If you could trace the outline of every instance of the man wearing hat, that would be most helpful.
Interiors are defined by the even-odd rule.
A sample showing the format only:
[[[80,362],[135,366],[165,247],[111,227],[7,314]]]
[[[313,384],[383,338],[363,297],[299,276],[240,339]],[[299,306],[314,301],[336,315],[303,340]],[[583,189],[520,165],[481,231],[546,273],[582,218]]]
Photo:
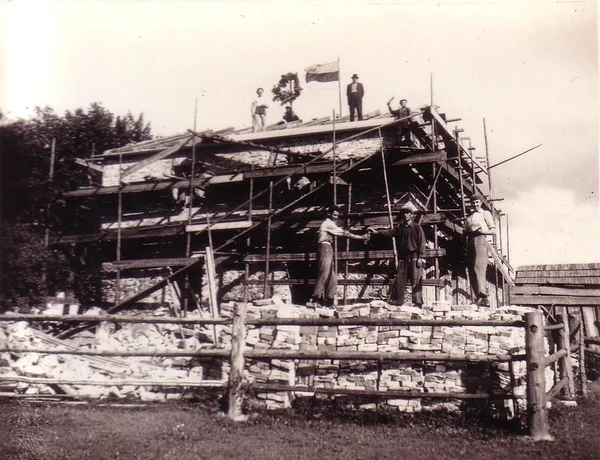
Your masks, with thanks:
[[[471,198],[471,202],[470,213],[465,222],[465,233],[467,240],[467,256],[472,288],[477,298],[475,304],[482,306],[489,306],[487,280],[488,250],[487,235],[494,235],[496,230],[494,220],[490,212],[481,208],[483,200],[483,196],[476,192]]]
[[[400,99],[400,105],[398,109],[392,109],[391,104],[395,97],[392,97],[387,103],[388,109],[391,114],[395,116],[399,119],[404,119],[404,121],[398,123],[398,142],[402,145],[411,145],[410,132],[411,119],[407,118],[411,115],[411,109],[407,105],[407,99]]]
[[[395,284],[395,295],[392,303],[399,305],[403,305],[407,284],[409,279],[412,287],[412,301],[415,306],[422,306],[423,302],[422,295],[422,278],[426,240],[424,233],[420,225],[413,221],[414,213],[414,207],[409,204],[401,206],[400,215],[400,223],[395,227],[384,229],[376,230],[372,228],[368,229],[369,233],[393,237],[396,239],[396,246],[398,254],[398,263]]]
[[[355,109],[357,113],[359,121],[363,120],[362,113],[362,99],[364,95],[364,89],[362,84],[358,82],[359,77],[356,73],[352,75],[352,83],[347,85],[347,96],[350,114],[350,120],[352,123],[355,119]]]

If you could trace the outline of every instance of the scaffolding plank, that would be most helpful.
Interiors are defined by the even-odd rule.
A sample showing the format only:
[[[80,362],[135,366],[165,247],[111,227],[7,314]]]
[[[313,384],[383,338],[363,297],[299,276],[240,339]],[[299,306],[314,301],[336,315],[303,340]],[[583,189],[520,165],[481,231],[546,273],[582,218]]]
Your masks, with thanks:
[[[393,166],[408,165],[410,164],[427,163],[445,161],[447,160],[447,153],[443,150],[440,151],[423,153],[411,155],[398,161],[392,164]]]
[[[186,226],[186,232],[195,232],[207,230],[209,226],[211,231],[222,230],[230,230],[248,228],[252,225],[252,222],[248,220],[238,221],[221,222],[213,224],[192,224]]]
[[[67,192],[63,195],[66,197],[82,197],[117,194],[121,187],[121,193],[134,193],[152,191],[163,191],[175,188],[189,188],[190,184],[190,179],[180,180],[174,180],[159,180],[135,184],[126,184],[122,186],[109,186],[87,187]],[[240,182],[244,180],[244,173],[234,173],[230,174],[224,174],[201,178],[196,178],[192,180],[192,186],[197,187],[216,184],[234,182]]]
[[[344,286],[349,286],[366,284],[373,285],[393,285],[395,281],[392,279],[376,279],[362,278],[360,279],[338,279],[336,284]],[[268,279],[268,285],[314,285],[316,281],[315,279],[282,279],[276,280]],[[430,286],[445,287],[445,280],[441,279],[422,279],[422,286]],[[248,285],[263,285],[265,281],[261,279],[259,280],[250,280],[243,282]]]
[[[365,250],[361,251],[346,251],[338,252],[338,260],[385,259],[392,259],[394,255],[392,250]],[[316,254],[312,252],[310,253],[276,253],[269,256],[270,261],[309,261],[316,260]],[[426,249],[424,256],[426,258],[443,257],[446,253],[445,249],[441,248],[439,249]],[[244,262],[263,262],[267,259],[265,254],[249,254],[244,258]]]
[[[155,268],[171,266],[171,267],[178,266],[184,266],[194,262],[196,258],[189,257],[184,257],[180,258],[172,258],[150,259],[126,260],[110,262],[106,262],[101,265],[104,271],[112,271],[117,269],[148,268]]]
[[[257,168],[251,171],[244,172],[244,178],[261,178],[281,176],[287,176],[298,170],[300,164],[289,165],[265,168]],[[333,172],[333,162],[324,162],[310,165],[295,174],[296,175],[303,175]],[[347,161],[341,161],[336,164],[337,173],[345,171],[351,162]]]

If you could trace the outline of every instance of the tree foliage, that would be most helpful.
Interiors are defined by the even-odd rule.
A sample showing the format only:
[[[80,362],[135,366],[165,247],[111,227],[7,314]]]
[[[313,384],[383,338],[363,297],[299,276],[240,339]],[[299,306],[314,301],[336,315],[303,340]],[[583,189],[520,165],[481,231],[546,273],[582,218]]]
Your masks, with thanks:
[[[300,95],[302,91],[297,73],[292,73],[290,72],[283,75],[282,74],[278,84],[274,85],[272,89],[273,97],[273,101],[279,101],[283,105],[287,103],[291,105]]]
[[[38,108],[31,119],[9,122],[0,114],[0,221],[1,225],[0,250],[0,308],[4,310],[32,306],[54,289],[77,288],[78,284],[72,272],[73,257],[45,247],[44,236],[47,228],[53,233],[62,231],[78,219],[72,214],[80,208],[69,206],[62,197],[64,192],[88,183],[87,171],[75,162],[76,158],[88,158],[105,150],[144,140],[150,139],[150,125],[146,123],[142,114],[135,118],[130,112],[124,116],[116,116],[97,102],[85,109],[66,111],[62,117],[49,107]],[[52,139],[56,139],[56,151],[53,181],[49,178]],[[79,286],[82,292],[90,291],[84,286]]]

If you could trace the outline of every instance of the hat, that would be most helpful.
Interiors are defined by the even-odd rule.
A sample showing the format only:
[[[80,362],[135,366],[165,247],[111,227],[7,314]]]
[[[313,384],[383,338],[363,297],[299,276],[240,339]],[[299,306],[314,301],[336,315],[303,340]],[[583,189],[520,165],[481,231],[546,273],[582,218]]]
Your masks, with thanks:
[[[470,199],[472,201],[478,200],[480,201],[484,201],[484,197],[479,193],[476,193],[472,195]]]
[[[409,211],[412,213],[413,213],[417,210],[416,209],[410,202],[407,202],[400,207],[400,211]]]
[[[353,78],[354,80],[354,78],[358,79],[359,78],[357,74],[355,73],[354,73],[351,78]]]

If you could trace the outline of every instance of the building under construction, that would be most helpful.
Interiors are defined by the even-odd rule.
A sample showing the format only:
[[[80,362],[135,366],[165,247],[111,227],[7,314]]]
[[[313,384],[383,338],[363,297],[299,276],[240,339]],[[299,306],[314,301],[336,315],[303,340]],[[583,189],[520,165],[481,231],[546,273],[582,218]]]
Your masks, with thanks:
[[[426,106],[403,120],[378,112],[365,115],[363,121],[349,122],[347,117],[334,120],[326,118],[269,126],[262,132],[228,129],[187,133],[112,149],[86,160],[91,184],[68,193],[68,201],[83,218],[73,223],[70,234],[56,235],[55,245],[69,244],[87,270],[103,269],[104,306],[112,311],[141,304],[169,303],[184,311],[209,308],[217,316],[221,300],[252,300],[277,294],[285,301],[303,305],[309,298],[315,281],[316,231],[331,204],[336,203],[342,208],[342,225],[360,234],[368,226],[390,226],[401,206],[409,202],[417,209],[416,216],[428,240],[423,284],[424,301],[447,300],[456,304],[471,303],[472,298],[465,261],[463,231],[469,197],[477,191],[488,197],[490,188],[486,157],[479,158],[464,132],[434,106]],[[393,284],[395,252],[391,239],[374,237],[368,242],[340,239],[337,243],[338,303],[349,303],[364,299],[386,299]],[[505,287],[515,278],[500,237],[492,241],[487,275],[492,306],[502,305],[508,297]],[[500,213],[488,198],[482,205],[491,212],[502,234]]]

